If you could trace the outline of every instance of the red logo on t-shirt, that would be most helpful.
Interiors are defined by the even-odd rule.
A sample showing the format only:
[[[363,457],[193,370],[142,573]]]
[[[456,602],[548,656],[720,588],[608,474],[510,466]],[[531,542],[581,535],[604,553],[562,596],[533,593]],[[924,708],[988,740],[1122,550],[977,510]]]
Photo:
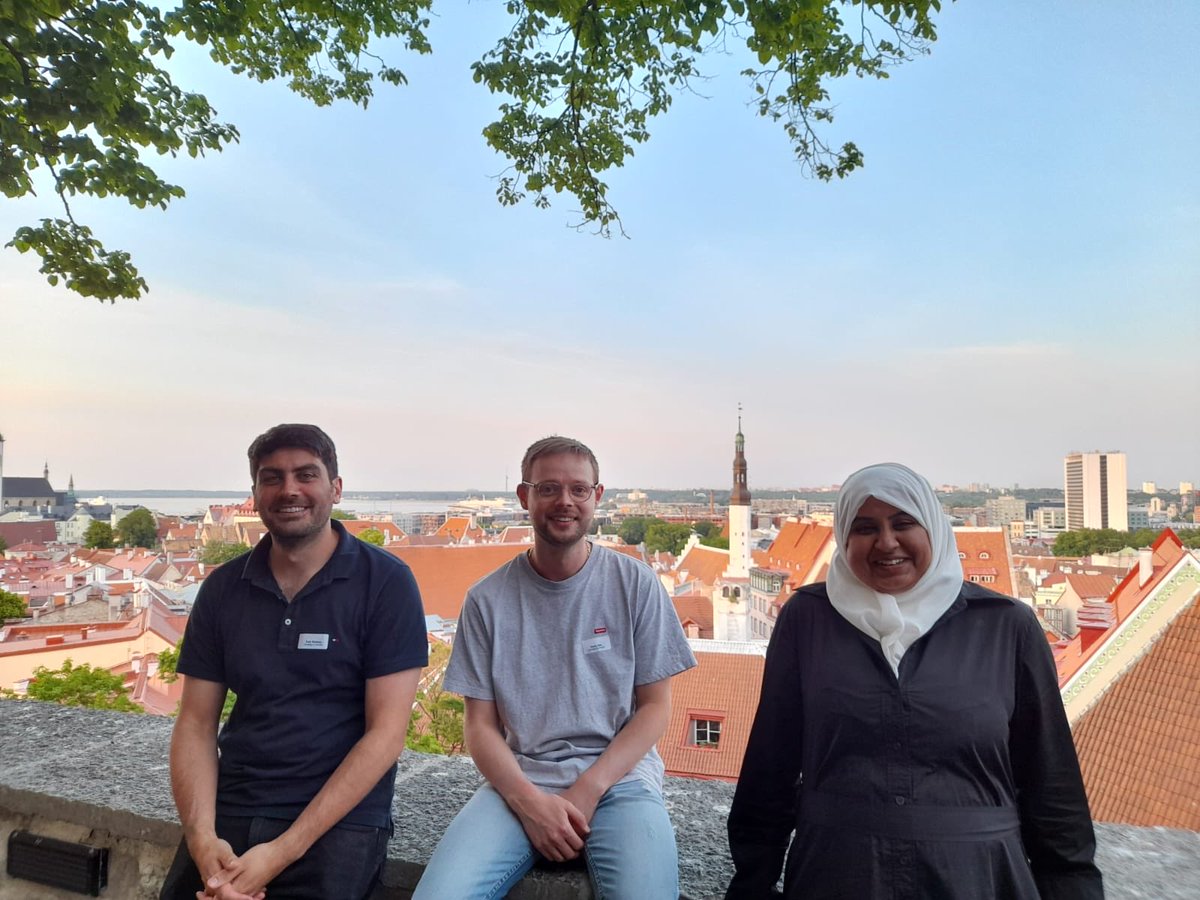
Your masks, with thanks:
[[[607,628],[602,626],[603,627],[598,627],[594,629],[594,634],[599,635],[607,633]]]

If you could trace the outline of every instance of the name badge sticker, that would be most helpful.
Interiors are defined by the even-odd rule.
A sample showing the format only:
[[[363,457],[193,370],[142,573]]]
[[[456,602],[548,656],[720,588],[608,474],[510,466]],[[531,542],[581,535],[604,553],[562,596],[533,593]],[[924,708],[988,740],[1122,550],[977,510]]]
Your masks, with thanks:
[[[584,639],[581,643],[582,651],[587,654],[603,651],[611,649],[611,641],[606,628],[602,626],[594,629],[592,636]]]
[[[329,643],[329,634],[303,633],[299,635],[297,649],[302,650],[323,650],[328,649]]]

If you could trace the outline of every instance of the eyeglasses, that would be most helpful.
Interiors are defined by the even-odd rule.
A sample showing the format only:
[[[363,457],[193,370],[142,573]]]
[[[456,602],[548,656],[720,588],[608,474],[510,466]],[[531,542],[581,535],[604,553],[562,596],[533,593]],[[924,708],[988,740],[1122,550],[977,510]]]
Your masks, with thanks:
[[[546,481],[535,483],[523,481],[519,483],[531,489],[542,499],[557,499],[565,488],[571,499],[578,502],[586,501],[591,497],[597,488],[599,484],[574,483],[566,485],[553,481]]]

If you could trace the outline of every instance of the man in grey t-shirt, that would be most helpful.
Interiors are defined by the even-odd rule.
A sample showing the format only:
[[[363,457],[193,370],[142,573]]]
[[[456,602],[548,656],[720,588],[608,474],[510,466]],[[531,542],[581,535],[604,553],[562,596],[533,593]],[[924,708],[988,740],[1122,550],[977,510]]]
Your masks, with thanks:
[[[414,900],[503,897],[539,859],[561,862],[584,856],[597,895],[616,900],[675,900],[679,894],[675,836],[661,797],[663,766],[654,746],[668,724],[671,676],[696,665],[670,601],[649,568],[622,554],[592,544],[586,537],[603,490],[594,453],[576,440],[551,436],[533,444],[525,454],[518,494],[536,532],[533,548],[477,583],[467,594],[444,687],[466,697],[466,739],[474,761],[487,781],[448,827],[414,894]]]

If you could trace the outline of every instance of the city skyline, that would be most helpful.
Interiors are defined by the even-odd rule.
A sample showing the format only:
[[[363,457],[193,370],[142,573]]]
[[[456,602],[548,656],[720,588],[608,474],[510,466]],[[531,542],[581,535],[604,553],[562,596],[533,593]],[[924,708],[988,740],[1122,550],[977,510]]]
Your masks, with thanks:
[[[604,482],[648,489],[725,484],[738,402],[742,401],[751,484],[766,488],[838,483],[861,465],[894,458],[938,482],[1061,487],[1064,455],[1094,449],[1126,452],[1129,483],[1197,481],[1195,393],[1200,317],[1200,176],[1192,158],[1200,140],[1200,7],[1166,3],[1130,16],[1125,8],[1061,9],[1022,1],[999,9],[961,3],[945,6],[931,55],[897,69],[887,82],[842,81],[832,88],[838,116],[830,137],[858,142],[867,165],[842,183],[804,180],[777,128],[753,115],[737,61],[716,56],[705,65],[716,76],[651,124],[652,138],[609,183],[630,240],[573,232],[573,203],[560,197],[549,212],[496,205],[492,177],[505,167],[478,136],[498,101],[471,82],[467,66],[501,34],[502,7],[447,5],[431,30],[435,54],[416,60],[382,48],[410,77],[405,88],[381,88],[368,110],[311,107],[279,85],[258,85],[215,68],[197,50],[178,53],[171,69],[241,129],[242,142],[206,159],[157,161],[189,194],[163,214],[114,202],[77,202],[75,211],[110,247],[129,250],[152,287],[146,299],[106,306],[45,285],[32,258],[0,250],[0,310],[8,339],[0,363],[0,423],[9,475],[38,475],[48,459],[55,483],[226,490],[248,482],[244,447],[276,421],[317,421],[337,441],[348,491],[514,485],[525,446],[550,431],[575,435],[597,450]],[[0,244],[18,225],[58,210],[26,197],[0,206]]]

